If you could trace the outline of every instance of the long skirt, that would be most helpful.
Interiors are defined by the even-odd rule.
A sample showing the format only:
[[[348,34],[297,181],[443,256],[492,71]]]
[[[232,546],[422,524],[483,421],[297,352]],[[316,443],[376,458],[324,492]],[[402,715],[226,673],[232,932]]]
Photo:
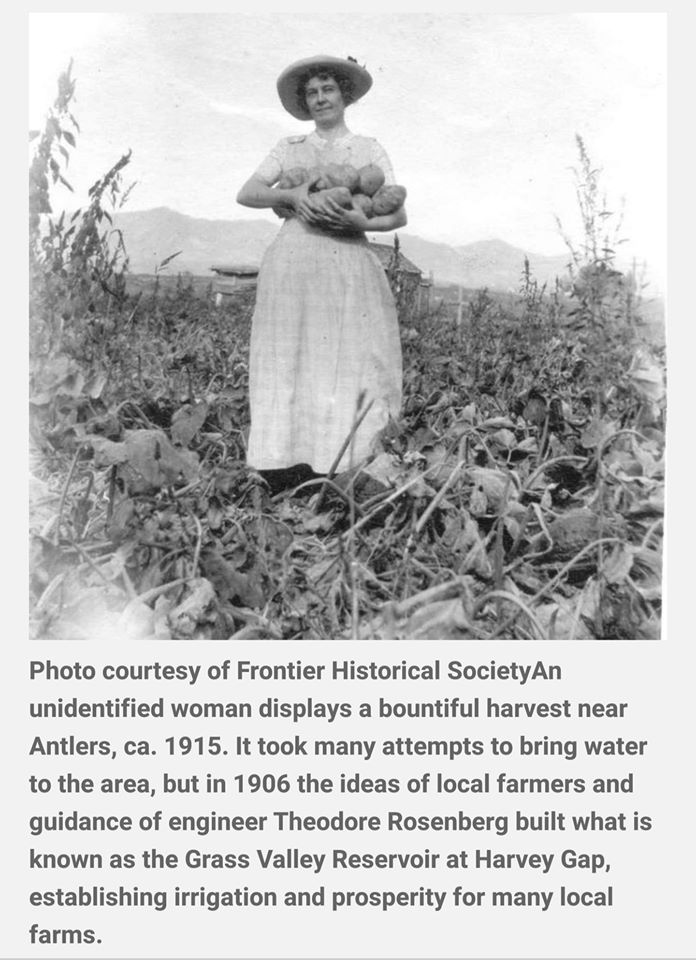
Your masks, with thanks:
[[[250,344],[250,390],[251,424],[247,460],[256,469],[278,469],[305,462],[317,473],[328,472],[361,412],[372,401],[372,405],[338,464],[338,470],[347,469],[368,457],[382,428],[400,413],[402,364],[396,309],[385,271],[363,236],[347,237],[329,235],[294,218],[287,221],[265,254],[260,270]]]

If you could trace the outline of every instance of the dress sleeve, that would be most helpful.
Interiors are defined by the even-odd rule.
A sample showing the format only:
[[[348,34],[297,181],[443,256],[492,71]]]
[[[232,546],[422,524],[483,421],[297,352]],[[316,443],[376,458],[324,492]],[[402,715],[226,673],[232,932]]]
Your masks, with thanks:
[[[371,146],[371,157],[370,162],[380,167],[385,175],[385,185],[394,185],[396,182],[391,162],[385,150],[377,140],[373,140]]]
[[[268,186],[272,186],[280,179],[284,165],[286,150],[286,140],[280,140],[274,147],[253,174],[254,177],[259,179]]]

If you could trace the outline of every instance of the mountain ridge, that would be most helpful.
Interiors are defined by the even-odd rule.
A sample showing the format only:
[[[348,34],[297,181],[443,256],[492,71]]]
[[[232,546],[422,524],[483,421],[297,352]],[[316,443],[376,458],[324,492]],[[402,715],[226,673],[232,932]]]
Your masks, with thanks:
[[[132,273],[153,274],[163,261],[176,254],[165,269],[172,271],[212,277],[211,266],[217,263],[259,264],[266,249],[281,227],[262,219],[242,219],[238,220],[194,218],[164,206],[147,210],[118,212],[114,217],[114,226],[122,232]],[[401,252],[427,276],[432,273],[436,282],[462,283],[465,287],[515,290],[519,287],[526,256],[529,260],[531,275],[540,283],[553,283],[555,277],[566,275],[568,255],[547,256],[524,250],[499,239],[489,239],[456,246],[424,239],[416,235],[398,231]],[[379,242],[393,244],[393,234],[370,236]]]

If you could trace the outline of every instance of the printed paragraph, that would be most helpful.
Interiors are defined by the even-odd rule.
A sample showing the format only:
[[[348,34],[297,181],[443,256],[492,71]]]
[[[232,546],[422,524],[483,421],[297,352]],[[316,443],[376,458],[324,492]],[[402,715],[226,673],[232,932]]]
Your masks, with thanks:
[[[400,915],[405,911],[448,913],[475,910],[594,913],[614,909],[623,897],[620,876],[640,861],[639,838],[651,833],[654,817],[641,799],[641,764],[650,751],[650,740],[632,724],[630,701],[567,697],[562,667],[543,660],[334,660],[319,657],[284,661],[196,658],[195,662],[65,662],[58,658],[29,661],[30,683],[26,836],[32,883],[27,895],[36,917],[27,934],[32,944],[102,943],[99,919],[107,913],[262,911],[275,907],[342,914],[348,911]]]

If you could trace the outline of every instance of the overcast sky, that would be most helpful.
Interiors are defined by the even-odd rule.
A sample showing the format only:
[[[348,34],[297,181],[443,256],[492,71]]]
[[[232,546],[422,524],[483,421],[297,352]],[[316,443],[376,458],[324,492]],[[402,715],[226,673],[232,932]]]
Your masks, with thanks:
[[[578,161],[574,135],[581,134],[596,165],[600,166],[612,209],[625,197],[623,257],[647,259],[650,279],[663,289],[666,253],[666,15],[659,13],[495,14],[292,14],[263,12],[258,15],[213,13],[30,13],[30,127],[39,127],[55,95],[57,76],[72,57],[78,92],[74,109],[81,131],[68,175],[79,198],[129,147],[134,151],[126,182],[137,181],[126,210],[167,206],[188,215],[212,219],[273,218],[273,214],[245,209],[235,203],[236,191],[279,138],[312,129],[283,111],[274,86],[279,72],[291,61],[318,53],[355,57],[371,71],[375,83],[369,94],[345,114],[350,130],[379,138],[390,156],[399,182],[408,188],[409,233],[458,245],[497,237],[533,253],[561,253],[565,249],[554,219],[557,214],[576,241],[581,235],[571,167]],[[77,205],[68,195],[59,201],[69,207]]]

